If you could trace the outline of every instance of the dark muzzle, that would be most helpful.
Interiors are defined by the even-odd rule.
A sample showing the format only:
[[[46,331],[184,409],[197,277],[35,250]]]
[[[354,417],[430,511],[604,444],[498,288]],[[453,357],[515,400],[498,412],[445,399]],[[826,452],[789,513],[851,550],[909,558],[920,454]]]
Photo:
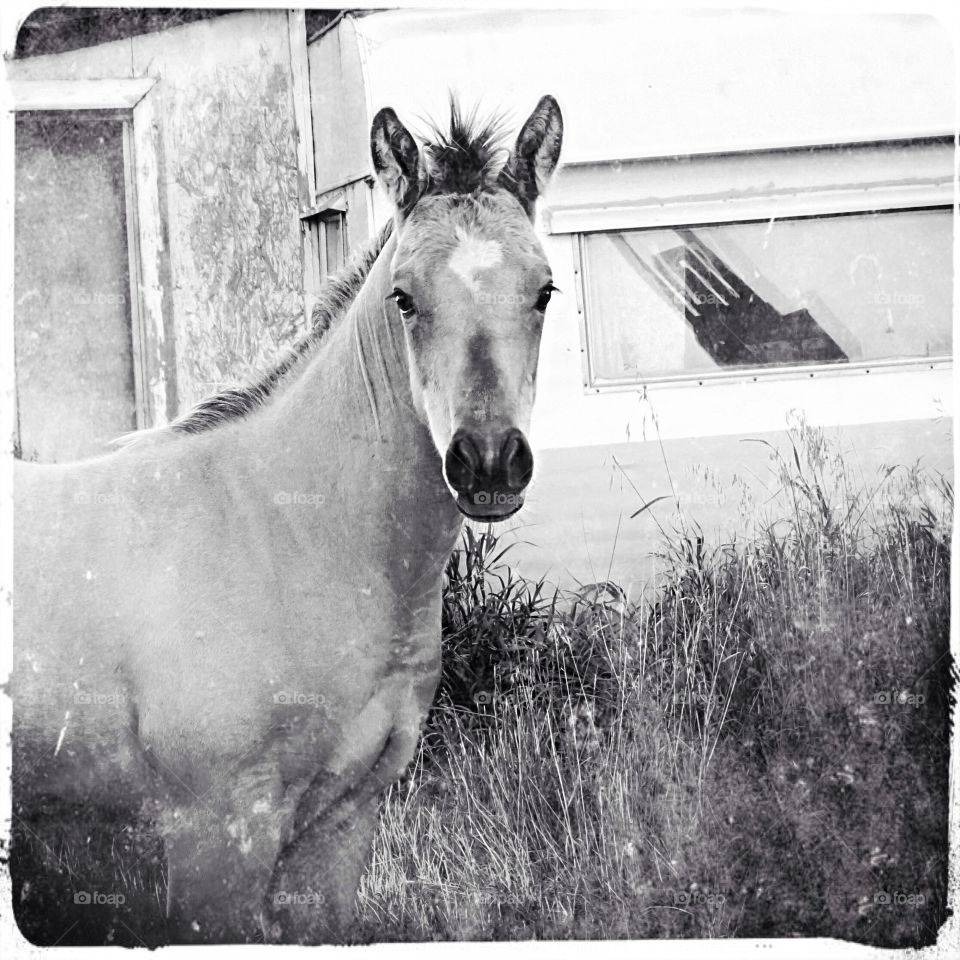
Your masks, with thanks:
[[[521,430],[512,427],[506,430],[458,430],[452,439],[445,458],[445,470],[447,481],[457,494],[457,504],[461,512],[472,519],[491,521],[502,520],[517,512],[523,503],[523,491],[529,483],[533,473],[533,455],[528,443]]]

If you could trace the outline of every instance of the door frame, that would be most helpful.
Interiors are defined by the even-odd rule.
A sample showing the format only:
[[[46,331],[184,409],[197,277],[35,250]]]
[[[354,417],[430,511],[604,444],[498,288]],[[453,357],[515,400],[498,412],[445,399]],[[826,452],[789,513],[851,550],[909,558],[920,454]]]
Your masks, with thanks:
[[[159,91],[155,77],[129,79],[36,81],[14,80],[9,84],[13,109],[5,116],[7,142],[13,144],[17,111],[58,111],[111,110],[123,113],[122,126],[126,223],[130,293],[135,416],[137,430],[167,424],[177,413],[175,365],[166,359],[173,356],[173,325],[169,288],[169,254],[163,239],[166,235],[166,214],[161,187],[162,150]],[[13,292],[11,283],[9,315],[13,316]],[[13,428],[19,442],[19,423]],[[15,169],[15,152],[11,168]]]

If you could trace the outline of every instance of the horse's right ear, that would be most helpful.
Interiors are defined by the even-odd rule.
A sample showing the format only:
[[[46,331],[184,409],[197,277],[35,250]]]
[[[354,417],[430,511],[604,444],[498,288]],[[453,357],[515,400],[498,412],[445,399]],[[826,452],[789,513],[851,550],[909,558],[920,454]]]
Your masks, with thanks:
[[[388,107],[380,110],[373,120],[370,137],[372,158],[375,172],[382,186],[400,213],[407,213],[419,199],[420,183],[420,158],[416,142],[399,120],[394,110]]]

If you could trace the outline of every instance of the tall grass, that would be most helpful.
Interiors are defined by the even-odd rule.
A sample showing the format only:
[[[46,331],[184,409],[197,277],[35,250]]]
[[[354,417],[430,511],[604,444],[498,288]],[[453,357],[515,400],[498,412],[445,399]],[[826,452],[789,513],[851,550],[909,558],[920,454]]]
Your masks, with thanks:
[[[662,547],[660,583],[650,599],[630,605],[613,584],[563,599],[513,575],[495,535],[469,532],[450,564],[444,611],[445,674],[418,758],[409,779],[392,790],[385,802],[372,868],[360,891],[367,935],[377,939],[831,935],[890,946],[930,944],[945,916],[948,790],[950,486],[915,469],[885,470],[871,485],[854,476],[822,433],[798,423],[785,453],[770,447],[770,469],[778,494],[739,540],[713,545],[685,518]]]

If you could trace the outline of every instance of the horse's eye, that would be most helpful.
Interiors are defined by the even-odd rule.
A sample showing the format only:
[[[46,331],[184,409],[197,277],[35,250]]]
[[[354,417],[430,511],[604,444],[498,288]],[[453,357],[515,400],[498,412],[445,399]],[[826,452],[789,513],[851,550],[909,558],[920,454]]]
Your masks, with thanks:
[[[537,310],[543,312],[546,308],[550,301],[552,293],[553,291],[560,292],[551,282],[546,284],[541,290],[535,306]]]
[[[410,319],[416,311],[411,297],[405,292],[398,288],[395,288],[386,299],[393,299],[396,303],[403,319]]]

